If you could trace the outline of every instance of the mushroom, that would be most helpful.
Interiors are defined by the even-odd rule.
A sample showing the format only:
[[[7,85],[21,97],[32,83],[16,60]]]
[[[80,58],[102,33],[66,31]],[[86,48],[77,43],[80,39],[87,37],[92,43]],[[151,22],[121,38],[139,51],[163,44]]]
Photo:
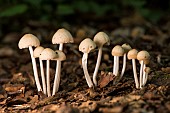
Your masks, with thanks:
[[[50,85],[50,70],[49,72],[50,66],[50,60],[51,60],[58,57],[58,56],[52,49],[48,48],[47,48],[42,51],[40,56],[38,57],[42,60],[46,60],[46,64],[47,68],[46,66],[46,72],[47,86],[47,93],[48,97],[51,96]]]
[[[139,60],[140,64],[140,86],[138,87],[142,88],[143,84],[143,78],[146,78],[144,77],[145,76],[144,72],[144,68],[147,66],[145,65],[149,63],[150,55],[147,51],[143,50],[144,51],[140,51],[137,55],[137,59]],[[144,75],[143,77],[143,73]]]
[[[122,57],[124,53],[124,49],[119,45],[116,45],[112,50],[112,56],[114,56],[114,60],[113,73],[116,77],[117,76],[119,71],[119,58],[121,55]]]
[[[59,87],[60,80],[61,66],[60,68],[61,64],[60,66],[56,66],[56,70],[54,82],[52,95],[56,95],[54,94],[58,91]],[[52,60],[63,61],[66,59],[66,55],[64,54],[65,53],[59,50],[54,51],[58,54],[58,57]]]
[[[44,94],[46,94],[46,85],[44,72],[43,63],[41,59],[39,57],[40,68],[41,75],[43,90]],[[41,46],[39,46],[35,48],[33,54],[35,58],[38,58],[43,50],[45,49]]]
[[[30,53],[32,61],[33,71],[36,84],[38,91],[42,91],[42,90],[38,76],[37,67],[35,58],[33,56],[33,50],[32,46],[35,47],[39,46],[40,44],[40,43],[39,39],[35,36],[31,34],[25,34],[19,41],[18,45],[20,49],[27,48],[29,48]]]
[[[137,57],[138,51],[135,49],[133,49],[129,51],[127,55],[128,59],[131,60],[132,60],[133,71],[135,83],[137,90],[139,87],[139,83],[137,75],[136,67],[136,63],[135,59],[137,59]]]
[[[66,43],[73,43],[74,41],[72,35],[71,36],[70,32],[63,28],[62,28],[58,30],[57,31],[53,36],[52,41],[53,44],[59,44],[59,50],[62,51],[63,51],[63,44]],[[55,76],[60,76],[60,72],[59,69],[60,71],[61,65],[61,61],[59,60],[57,60],[56,68],[56,72]],[[57,75],[58,73],[59,75]]]
[[[98,47],[98,54],[97,61],[94,73],[93,74],[93,81],[95,86],[97,86],[97,82],[96,79],[100,64],[102,55],[102,49],[104,44],[108,44],[109,45],[110,44],[110,40],[107,34],[103,32],[98,32],[94,37],[93,41],[95,42]]]
[[[88,53],[95,49],[96,45],[90,38],[88,38],[84,39],[80,44],[79,47],[79,51],[83,52],[84,53],[82,59],[82,65],[84,73],[87,83],[90,88],[93,87],[93,84],[89,75],[87,68],[87,63]]]
[[[147,66],[144,70],[145,74],[144,72],[145,75],[143,76],[145,77],[143,81],[143,85],[144,87],[146,83],[148,78],[148,74],[150,73],[150,68],[148,67]]]

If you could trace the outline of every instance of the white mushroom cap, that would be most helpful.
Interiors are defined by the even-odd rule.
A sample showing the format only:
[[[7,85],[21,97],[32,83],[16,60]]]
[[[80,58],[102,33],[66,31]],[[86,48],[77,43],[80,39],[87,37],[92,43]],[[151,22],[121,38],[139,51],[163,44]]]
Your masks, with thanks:
[[[96,44],[89,38],[84,39],[80,44],[79,47],[79,51],[83,52],[84,53],[88,53],[92,50],[96,48]]]
[[[25,34],[19,41],[18,45],[20,49],[27,48],[30,46],[32,46],[36,47],[40,45],[40,43],[39,39],[35,36],[31,34]]]
[[[104,45],[104,44],[108,44],[109,45],[110,44],[110,40],[107,34],[103,32],[98,32],[94,37],[93,41],[95,42],[98,47],[100,47]]]
[[[140,51],[137,55],[137,59],[140,61],[143,60],[145,64],[145,61],[148,62],[150,58],[150,54],[146,51],[142,50],[144,51]]]
[[[58,56],[58,57],[53,59],[53,60],[57,60],[62,61],[66,60],[66,56],[65,53],[59,50],[57,50],[55,51]]]
[[[132,49],[128,52],[127,56],[129,60],[133,59],[137,59],[137,57],[138,51],[136,49]]]
[[[122,45],[123,50],[124,48],[125,53],[129,53],[127,52],[130,51],[132,49],[130,45],[126,43]]]
[[[38,57],[42,60],[51,60],[58,57],[58,56],[52,49],[48,48],[47,48],[42,51],[40,56]]]
[[[42,46],[39,46],[35,48],[33,54],[33,55],[35,58],[39,57],[41,53],[44,49]]]
[[[58,30],[57,31],[53,36],[52,41],[53,44],[68,43],[73,43],[74,41],[72,36],[69,31],[63,28],[62,28]]]
[[[147,67],[143,70],[148,74],[149,74],[151,70],[150,67]]]
[[[124,52],[124,50],[120,45],[116,45],[112,50],[112,56],[123,56]]]

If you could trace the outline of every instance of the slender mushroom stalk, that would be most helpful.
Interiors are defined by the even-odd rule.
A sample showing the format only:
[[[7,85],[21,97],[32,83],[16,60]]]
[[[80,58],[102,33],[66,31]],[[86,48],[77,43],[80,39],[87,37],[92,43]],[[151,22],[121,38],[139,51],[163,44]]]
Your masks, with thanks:
[[[110,44],[110,40],[107,34],[103,32],[98,32],[94,37],[93,41],[95,42],[98,47],[98,54],[96,66],[93,74],[93,82],[96,87],[97,85],[97,80],[96,79],[98,72],[101,60],[102,54],[102,49],[104,44],[108,44],[109,45]]]
[[[115,46],[112,50],[112,56],[114,56],[114,60],[113,73],[115,76],[118,76],[119,72],[119,58],[121,55],[122,57],[124,53],[124,49],[119,45]]]
[[[143,84],[143,78],[146,78],[142,76],[146,76],[145,75],[144,72],[144,66],[145,68],[147,63],[150,63],[148,62],[150,58],[150,54],[146,51],[142,50],[144,51],[140,51],[137,55],[137,59],[139,60],[140,64],[140,86],[138,87],[142,88]],[[143,74],[144,74],[144,75],[143,75]]]
[[[93,84],[90,77],[87,69],[87,65],[88,53],[93,50],[95,49],[96,45],[90,38],[88,38],[84,39],[80,44],[79,47],[79,51],[83,52],[84,53],[82,59],[82,65],[83,69],[87,84],[88,84],[89,88],[93,87]]]
[[[57,31],[53,36],[52,41],[53,44],[59,44],[59,50],[62,51],[63,51],[63,44],[66,43],[73,43],[74,41],[72,36],[69,31],[63,28],[62,28],[58,30]],[[60,79],[61,71],[60,73],[61,67],[61,61],[59,60],[57,60],[56,67],[55,77],[57,80],[56,75],[58,78],[59,79]],[[53,95],[58,91],[58,87],[55,91],[54,89],[55,89],[53,86],[53,92],[54,90]],[[60,82],[60,81],[61,80],[57,81]]]
[[[35,58],[33,56],[33,50],[32,46],[36,47],[40,45],[40,43],[37,37],[31,34],[25,34],[19,41],[18,45],[20,49],[27,48],[29,48],[30,54],[32,60],[32,64],[33,68],[34,77],[38,91],[42,91],[42,90],[38,76],[37,67]]]
[[[137,75],[136,67],[136,63],[135,59],[137,59],[137,57],[138,51],[135,49],[133,49],[129,51],[127,55],[128,59],[131,60],[132,60],[133,71],[135,83],[137,90],[139,87],[139,83]]]
[[[145,73],[145,77],[143,85],[144,87],[147,82],[149,72],[150,74],[150,69],[151,68],[147,67],[144,69]]]
[[[43,90],[44,94],[46,94],[46,85],[45,78],[43,65],[43,61],[39,58],[40,68],[41,75]],[[42,46],[39,46],[34,49],[34,53],[33,54],[35,58],[38,58],[39,57],[41,53],[44,49]]]
[[[58,57],[58,56],[52,49],[48,48],[44,49],[39,57],[41,60],[46,60],[46,72],[47,86],[47,93],[48,97],[51,96],[50,85],[50,69],[49,71],[50,67],[50,60],[51,60]]]
[[[56,70],[54,82],[52,95],[55,95],[56,92],[58,92],[60,80],[61,66],[60,68],[61,65],[57,66],[56,65]],[[61,51],[59,50],[54,51],[58,54],[58,58],[53,59],[53,60],[62,61],[66,59],[66,55]]]

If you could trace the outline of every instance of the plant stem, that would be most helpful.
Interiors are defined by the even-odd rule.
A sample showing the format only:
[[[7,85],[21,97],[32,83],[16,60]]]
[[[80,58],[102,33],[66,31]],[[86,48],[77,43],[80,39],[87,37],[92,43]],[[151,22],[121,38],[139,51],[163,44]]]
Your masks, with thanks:
[[[118,76],[119,70],[119,56],[116,56],[116,67],[115,76]]]
[[[140,88],[142,88],[142,82],[143,70],[144,61],[143,60],[139,63],[141,63],[140,70]]]
[[[42,81],[43,91],[45,95],[46,93],[46,83],[45,78],[43,64],[43,62],[40,58],[39,60],[40,64],[40,68]]]
[[[33,50],[32,46],[29,46],[29,49],[32,61],[33,70],[35,81],[38,91],[42,91],[42,90],[38,76],[37,67],[35,58],[33,56]]]
[[[137,74],[136,67],[136,63],[135,59],[132,59],[132,63],[134,76],[136,88],[138,89],[139,88],[139,84]]]
[[[47,63],[46,66],[47,64],[46,70],[46,74],[47,78],[46,76],[47,80],[47,93],[48,97],[51,96],[50,85],[50,69],[49,71],[50,67],[50,61],[48,60],[45,62]]]

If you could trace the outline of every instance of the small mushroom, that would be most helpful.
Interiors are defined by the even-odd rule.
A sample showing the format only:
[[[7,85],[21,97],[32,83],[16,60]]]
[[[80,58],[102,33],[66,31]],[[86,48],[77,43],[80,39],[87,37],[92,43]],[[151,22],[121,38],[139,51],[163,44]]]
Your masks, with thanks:
[[[143,73],[144,75],[145,76],[144,72],[145,74],[144,69],[146,67],[146,63],[147,65],[149,63],[150,55],[148,52],[143,50],[144,51],[140,51],[137,55],[137,59],[139,60],[140,64],[140,86],[138,87],[142,88],[143,84],[143,78],[145,78],[145,77],[143,77]]]
[[[102,55],[102,49],[104,44],[108,44],[109,45],[110,44],[110,40],[107,34],[103,32],[98,32],[94,37],[93,41],[95,42],[98,47],[98,54],[97,61],[94,73],[93,74],[93,81],[95,86],[97,86],[97,80],[96,79],[100,64]]]
[[[84,39],[80,44],[79,47],[79,51],[83,52],[84,53],[82,59],[82,65],[84,73],[87,83],[90,88],[93,87],[93,84],[89,75],[87,68],[87,63],[88,53],[95,49],[96,45],[90,38],[88,38]]]
[[[54,82],[52,95],[55,95],[56,92],[58,92],[60,81],[61,67],[60,68],[61,64],[60,66],[56,66],[56,69]],[[66,55],[64,54],[65,53],[59,50],[54,51],[58,54],[58,57],[52,60],[62,61],[66,60]]]
[[[42,91],[42,90],[38,76],[37,67],[35,58],[33,56],[33,48],[31,47],[36,47],[40,45],[40,43],[39,39],[35,36],[31,34],[26,34],[19,40],[18,47],[19,45],[19,49],[29,48],[30,53],[32,61],[33,71],[36,84],[38,91]]]
[[[145,77],[144,80],[143,85],[144,87],[147,82],[149,72],[150,74],[150,69],[151,68],[147,67],[144,69],[145,74],[144,77]]]
[[[135,49],[133,49],[129,51],[127,55],[128,59],[131,60],[132,60],[133,71],[135,83],[137,90],[139,87],[139,83],[137,75],[136,67],[136,63],[135,59],[137,59],[137,57],[138,51]]]
[[[117,76],[119,71],[119,58],[121,55],[122,57],[124,53],[124,49],[119,45],[116,45],[112,50],[112,56],[114,56],[114,60],[113,73],[116,77]]]
[[[46,66],[46,72],[47,86],[47,93],[48,97],[51,96],[50,85],[50,70],[49,72],[50,66],[50,60],[51,60],[58,57],[58,56],[52,49],[48,48],[47,48],[42,51],[40,56],[38,57],[42,60],[46,60],[46,64],[47,68]]]
[[[39,46],[35,48],[33,54],[35,58],[39,58],[40,68],[41,75],[43,90],[44,94],[46,94],[46,86],[45,77],[44,73],[43,62],[39,57],[41,53],[44,49],[42,46]]]

